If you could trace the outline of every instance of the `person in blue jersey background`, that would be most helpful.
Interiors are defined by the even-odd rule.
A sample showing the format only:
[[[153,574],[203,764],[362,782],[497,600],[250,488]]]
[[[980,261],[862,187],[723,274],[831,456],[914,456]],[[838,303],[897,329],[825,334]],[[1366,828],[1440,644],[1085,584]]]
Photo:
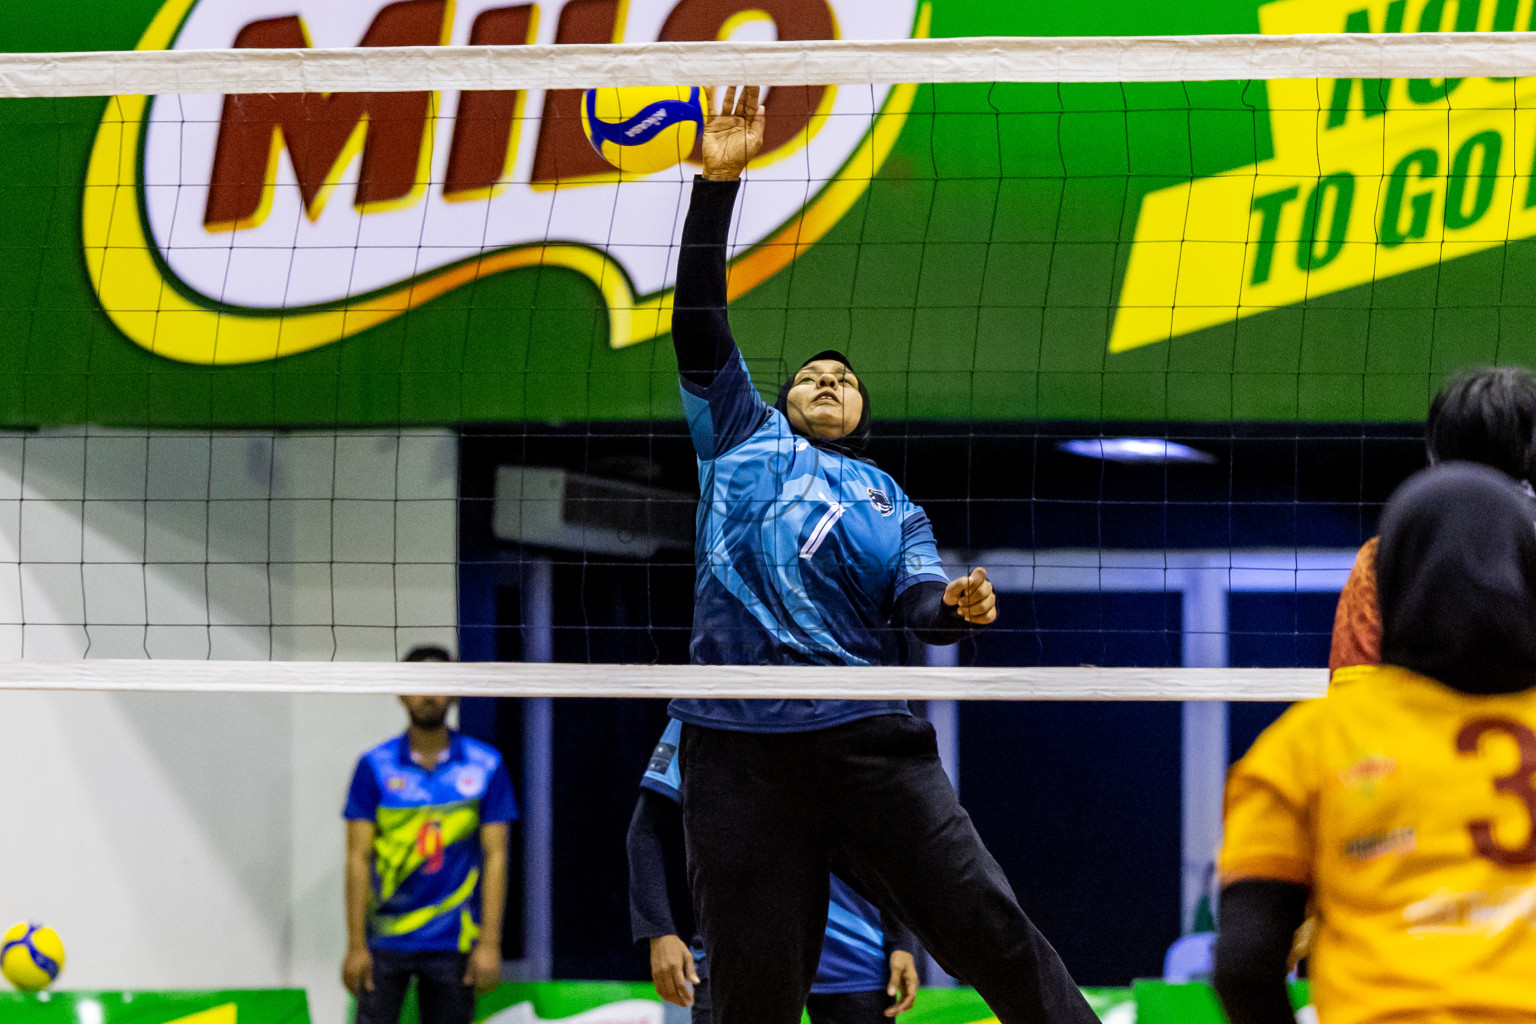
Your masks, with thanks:
[[[357,765],[344,810],[347,846],[345,897],[348,949],[343,965],[343,982],[357,999],[356,1024],[397,1024],[409,981],[416,979],[421,1024],[471,1024],[477,992],[488,992],[499,983],[509,824],[519,816],[507,769],[495,748],[447,729],[446,716],[455,699],[441,696],[402,696],[410,721],[408,730],[365,753]],[[421,647],[408,654],[407,661],[448,661],[448,654],[438,647]]]
[[[635,942],[648,942],[652,977],[659,995],[666,1001],[692,1010],[693,1024],[712,1024],[706,958],[700,938],[685,944],[674,922],[669,879],[678,874],[674,838],[681,839],[681,775],[676,751],[682,724],[674,720],[668,725],[642,777],[640,794],[627,836],[632,931]],[[876,1024],[912,1008],[918,982],[910,935],[893,916],[881,912],[833,875],[824,939],[806,1008],[811,1024]]]
[[[679,722],[684,829],[691,895],[710,970],[711,1001],[718,1024],[796,1024],[816,973],[834,872],[864,898],[897,914],[949,973],[976,987],[1003,1024],[1097,1020],[1052,947],[1032,925],[958,802],[939,761],[933,731],[900,701],[685,699],[672,700],[668,713]],[[687,424],[698,458],[700,490],[691,660],[698,664],[883,666],[897,664],[903,630],[928,643],[951,643],[996,619],[995,598],[983,568],[949,581],[927,517],[890,475],[859,455],[871,432],[873,401],[845,353],[818,351],[781,387],[776,407],[761,400],[732,335],[727,314],[727,240],[742,173],[761,146],[765,116],[757,88],[731,89],[716,114],[712,94],[702,142],[703,174],[695,179],[680,247],[672,331]]]

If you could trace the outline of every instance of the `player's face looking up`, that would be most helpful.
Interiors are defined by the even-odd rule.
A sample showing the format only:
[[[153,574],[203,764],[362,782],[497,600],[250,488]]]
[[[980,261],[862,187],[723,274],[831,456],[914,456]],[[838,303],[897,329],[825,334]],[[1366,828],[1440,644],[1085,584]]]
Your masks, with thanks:
[[[856,376],[842,362],[828,359],[811,361],[798,371],[787,394],[786,412],[792,427],[798,432],[813,438],[835,440],[846,436],[856,428],[863,414],[863,399]]]

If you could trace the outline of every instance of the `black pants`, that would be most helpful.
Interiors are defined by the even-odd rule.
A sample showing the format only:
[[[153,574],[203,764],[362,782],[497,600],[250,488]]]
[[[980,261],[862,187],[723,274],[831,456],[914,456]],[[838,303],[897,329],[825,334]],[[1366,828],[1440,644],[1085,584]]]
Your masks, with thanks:
[[[476,999],[473,987],[462,982],[467,970],[467,956],[453,952],[401,953],[373,950],[373,991],[363,989],[359,994],[355,1024],[398,1024],[402,1005],[411,979],[416,978],[420,1024],[472,1024]]]
[[[811,733],[757,734],[684,726],[680,749],[686,846],[696,917],[708,952],[715,1024],[796,1024],[814,976],[825,927],[830,873],[835,872],[868,900],[899,915],[947,972],[975,987],[1003,1024],[1098,1024],[1055,951],[1026,917],[1002,871],[983,845],[941,767],[931,725],[910,716],[886,714]]]
[[[884,1016],[884,1012],[894,1001],[883,988],[873,991],[838,993],[812,993],[806,1000],[806,1012],[812,1024],[889,1024],[891,1019]]]
[[[805,1010],[812,1024],[889,1024],[890,1020],[883,1013],[894,1001],[882,988],[874,991],[839,993],[813,993],[807,998]],[[715,1024],[711,1003],[709,978],[705,978],[693,988],[694,1002],[691,1011],[691,1024]]]

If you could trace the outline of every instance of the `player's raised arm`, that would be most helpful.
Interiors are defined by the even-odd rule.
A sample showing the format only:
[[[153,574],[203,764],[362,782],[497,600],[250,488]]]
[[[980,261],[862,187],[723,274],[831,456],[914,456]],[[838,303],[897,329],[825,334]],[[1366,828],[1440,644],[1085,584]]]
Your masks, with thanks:
[[[725,111],[715,114],[713,91],[705,90],[706,118],[702,144],[704,166],[700,181],[694,187],[682,238],[674,303],[673,339],[682,378],[701,388],[709,388],[717,374],[737,356],[727,317],[726,246],[730,220],[743,169],[761,147],[766,109],[758,102],[758,87],[746,87],[739,95],[733,86],[725,91]]]
[[[752,388],[731,333],[727,315],[727,240],[741,173],[762,145],[765,113],[755,86],[738,91],[733,87],[725,92],[723,112],[714,113],[714,94],[706,89],[706,120],[703,138],[704,173],[695,181],[682,236],[675,293],[672,331],[691,434],[701,457],[708,459],[733,446],[760,426],[767,409]]]

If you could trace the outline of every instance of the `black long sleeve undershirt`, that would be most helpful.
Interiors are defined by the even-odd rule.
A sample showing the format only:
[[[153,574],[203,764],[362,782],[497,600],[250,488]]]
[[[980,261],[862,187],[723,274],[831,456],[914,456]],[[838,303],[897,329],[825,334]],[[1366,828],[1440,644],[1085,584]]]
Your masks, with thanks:
[[[894,627],[910,630],[923,643],[939,646],[954,644],[980,627],[970,624],[960,617],[955,607],[945,604],[943,600],[946,584],[933,580],[925,580],[912,585],[899,596],[892,613],[891,622]]]
[[[884,940],[884,950],[888,964],[891,954],[899,950],[915,955],[917,947],[915,937],[905,925],[893,913],[881,908],[881,924]]]
[[[1305,885],[1274,880],[1254,879],[1234,882],[1224,887],[1221,892],[1218,936],[1216,941],[1214,986],[1232,1024],[1295,1024],[1287,990],[1288,960],[1296,930],[1304,922],[1309,890]]]
[[[678,933],[672,911],[668,881],[681,867],[672,862],[676,857],[683,826],[680,805],[649,789],[642,789],[626,837],[629,872],[629,890],[632,936],[636,943]]]
[[[734,203],[740,188],[740,181],[712,181],[696,176],[681,240],[673,310],[673,341],[681,377],[698,387],[707,388],[738,351],[727,318],[727,267],[726,248]]]

